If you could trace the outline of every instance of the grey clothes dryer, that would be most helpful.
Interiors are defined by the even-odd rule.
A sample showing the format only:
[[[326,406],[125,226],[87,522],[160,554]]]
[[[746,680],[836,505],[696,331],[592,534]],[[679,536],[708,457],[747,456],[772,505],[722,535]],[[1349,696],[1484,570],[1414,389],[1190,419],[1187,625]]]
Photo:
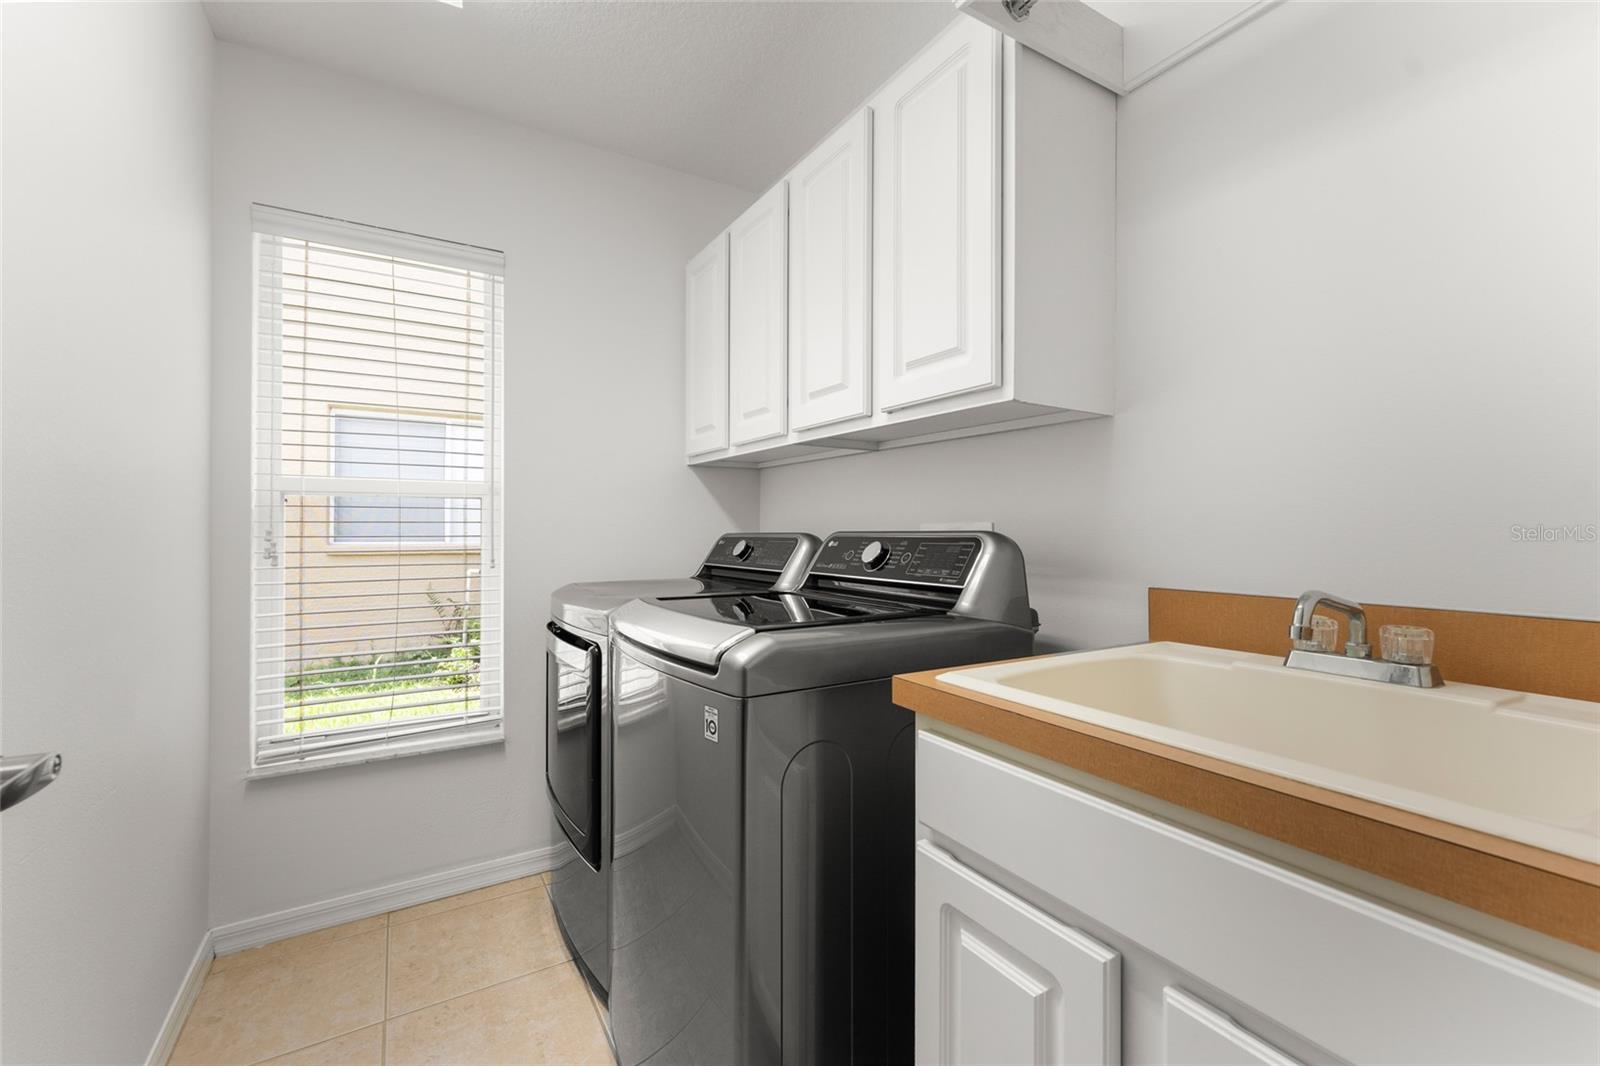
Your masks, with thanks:
[[[551,597],[551,619],[547,626],[546,781],[555,822],[572,847],[551,874],[549,890],[559,926],[581,970],[603,1000],[608,994],[609,978],[611,783],[613,773],[614,727],[611,705],[609,623],[612,610],[639,596],[691,596],[797,587],[820,541],[806,533],[730,533],[719,537],[692,578],[569,584],[559,589]]]
[[[612,905],[611,1027],[621,1065],[909,1063],[912,1053],[914,806],[914,717],[890,700],[892,674],[1030,654],[1037,622],[1028,600],[1022,555],[1012,540],[987,533],[925,534],[839,533],[827,538],[798,591],[639,600],[613,614],[618,735]]]

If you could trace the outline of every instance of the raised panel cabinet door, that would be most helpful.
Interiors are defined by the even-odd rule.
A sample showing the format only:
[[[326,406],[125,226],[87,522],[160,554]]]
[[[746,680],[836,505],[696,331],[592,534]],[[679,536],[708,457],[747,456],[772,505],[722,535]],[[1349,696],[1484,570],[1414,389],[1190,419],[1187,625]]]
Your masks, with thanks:
[[[1120,1062],[1120,954],[1056,920],[972,870],[924,840],[918,844],[916,875],[916,1061],[925,1064],[1095,1064],[1103,1066]]]
[[[724,232],[686,265],[685,365],[686,453],[690,457],[727,448],[729,441],[729,361],[728,236]]]
[[[997,33],[976,20],[962,18],[894,78],[871,103],[874,116],[874,352],[879,410],[888,411],[1001,384],[1000,306],[1001,262],[1000,168],[1001,40]]]
[[[865,108],[821,143],[789,176],[789,415],[792,429],[801,430],[871,414],[871,111]]]
[[[730,443],[740,445],[783,435],[786,431],[787,371],[787,185],[781,180],[729,227]]]
[[[1230,1018],[1182,990],[1169,986],[1163,990],[1164,1058],[1167,1066],[1301,1066],[1298,1062],[1242,1028]]]

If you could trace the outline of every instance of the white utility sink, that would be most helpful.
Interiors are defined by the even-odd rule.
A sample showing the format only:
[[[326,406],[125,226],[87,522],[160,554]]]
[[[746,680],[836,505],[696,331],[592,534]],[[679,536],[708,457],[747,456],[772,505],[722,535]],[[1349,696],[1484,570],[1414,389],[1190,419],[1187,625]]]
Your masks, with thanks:
[[[1285,668],[1275,657],[1171,643],[1155,643],[946,672],[938,680],[1077,720],[1424,815],[1600,864],[1600,704],[1449,682],[1440,688],[1422,689]]]

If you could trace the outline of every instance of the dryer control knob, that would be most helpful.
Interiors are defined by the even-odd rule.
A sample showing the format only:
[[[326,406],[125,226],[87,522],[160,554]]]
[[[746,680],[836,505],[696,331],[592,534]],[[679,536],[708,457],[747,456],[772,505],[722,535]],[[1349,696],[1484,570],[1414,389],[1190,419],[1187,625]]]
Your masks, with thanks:
[[[864,567],[868,570],[877,570],[883,567],[890,558],[890,553],[882,541],[873,541],[864,546],[861,552],[861,557]]]
[[[748,558],[753,553],[753,547],[747,540],[741,539],[731,547],[731,555],[735,558],[741,560]]]

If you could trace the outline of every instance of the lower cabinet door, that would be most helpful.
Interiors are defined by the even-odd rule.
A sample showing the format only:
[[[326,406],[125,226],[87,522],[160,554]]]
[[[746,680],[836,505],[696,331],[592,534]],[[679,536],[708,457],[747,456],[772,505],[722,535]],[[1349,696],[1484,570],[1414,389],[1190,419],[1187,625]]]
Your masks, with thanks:
[[[1167,1066],[1298,1066],[1298,1062],[1245,1030],[1228,1017],[1182,990],[1169,986],[1163,990],[1164,1060]]]
[[[1120,958],[1117,952],[1057,920],[955,860],[950,854],[925,841],[918,843],[916,878],[916,1059],[921,1064],[1114,1064],[1120,1062]]]

